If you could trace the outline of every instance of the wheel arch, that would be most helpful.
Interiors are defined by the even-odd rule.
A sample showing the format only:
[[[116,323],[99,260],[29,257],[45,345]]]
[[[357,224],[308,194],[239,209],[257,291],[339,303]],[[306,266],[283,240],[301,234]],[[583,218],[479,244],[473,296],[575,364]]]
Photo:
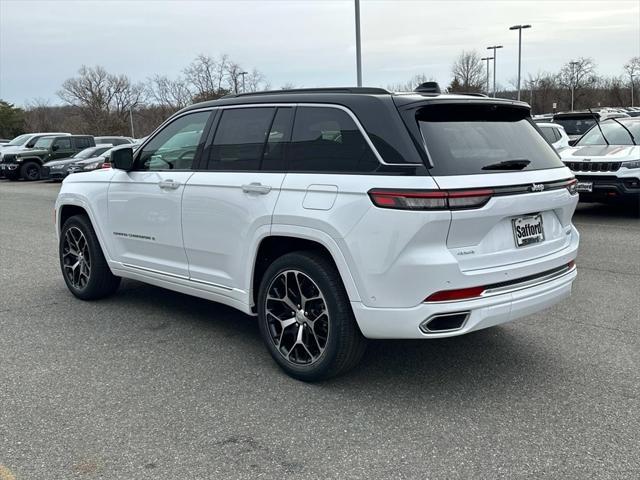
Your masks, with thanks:
[[[314,251],[327,257],[336,266],[350,301],[359,301],[360,298],[356,284],[342,252],[335,240],[322,232],[306,228],[297,227],[297,232],[274,231],[260,240],[255,252],[251,265],[250,282],[250,292],[249,299],[252,305],[255,306],[260,283],[267,268],[274,260],[287,253],[298,251]]]

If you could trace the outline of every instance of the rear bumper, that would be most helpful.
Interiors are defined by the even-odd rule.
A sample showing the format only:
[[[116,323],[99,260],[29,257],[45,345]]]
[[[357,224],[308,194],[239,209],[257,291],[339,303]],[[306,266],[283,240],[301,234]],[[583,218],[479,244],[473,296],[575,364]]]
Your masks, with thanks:
[[[640,178],[632,177],[619,177],[611,175],[607,176],[583,175],[577,174],[576,179],[580,182],[593,182],[593,192],[580,192],[579,196],[579,200],[583,202],[598,201],[606,199],[607,200],[640,198]]]
[[[424,303],[413,308],[397,309],[372,308],[364,306],[361,302],[352,302],[352,307],[359,326],[365,337],[379,339],[422,339],[451,337],[494,326],[536,313],[549,307],[570,296],[572,284],[577,275],[576,267],[561,276],[550,281],[528,288],[487,298],[481,298],[465,301],[430,303]],[[422,323],[435,315],[447,314],[468,311],[467,319],[460,329],[444,332],[425,333],[419,328]]]

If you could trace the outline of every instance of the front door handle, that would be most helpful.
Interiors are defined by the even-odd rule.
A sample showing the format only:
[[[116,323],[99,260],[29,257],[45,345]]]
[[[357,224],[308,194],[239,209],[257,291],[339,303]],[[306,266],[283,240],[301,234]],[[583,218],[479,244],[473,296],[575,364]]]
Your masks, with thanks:
[[[244,193],[249,193],[266,194],[271,191],[272,187],[267,185],[263,185],[258,182],[253,182],[253,183],[242,185],[242,189]]]
[[[163,189],[167,189],[174,190],[178,188],[181,184],[180,183],[170,179],[166,179],[168,180],[163,180],[159,182],[158,183],[159,187]]]

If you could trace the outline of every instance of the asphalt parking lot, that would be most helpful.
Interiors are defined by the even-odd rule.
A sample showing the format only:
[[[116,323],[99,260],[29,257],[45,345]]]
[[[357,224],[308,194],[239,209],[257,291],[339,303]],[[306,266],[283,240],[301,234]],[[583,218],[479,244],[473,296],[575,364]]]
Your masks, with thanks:
[[[256,321],[229,308],[131,281],[124,282],[116,296],[94,303],[80,302],[69,294],[59,272],[52,211],[59,184],[0,181],[0,479],[293,478],[440,479],[471,478],[639,478],[640,467],[640,219],[624,210],[590,204],[580,205],[574,221],[582,234],[578,276],[571,299],[548,311],[507,325],[447,340],[372,342],[360,367],[346,376],[322,384],[304,384],[281,374],[261,343]]]

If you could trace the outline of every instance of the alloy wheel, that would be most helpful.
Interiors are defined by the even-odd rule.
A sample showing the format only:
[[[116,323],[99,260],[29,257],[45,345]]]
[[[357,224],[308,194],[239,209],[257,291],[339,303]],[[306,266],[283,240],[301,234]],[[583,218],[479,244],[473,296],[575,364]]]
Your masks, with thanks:
[[[91,260],[87,240],[82,231],[76,227],[70,227],[65,233],[63,243],[63,266],[65,275],[70,284],[75,288],[79,290],[84,289],[89,281],[91,270]]]
[[[265,304],[266,320],[270,337],[279,353],[288,361],[297,365],[309,365],[315,363],[323,354],[327,346],[329,331],[329,313],[325,298],[318,286],[309,276],[298,270],[287,270],[280,273],[273,279],[268,288]]]

